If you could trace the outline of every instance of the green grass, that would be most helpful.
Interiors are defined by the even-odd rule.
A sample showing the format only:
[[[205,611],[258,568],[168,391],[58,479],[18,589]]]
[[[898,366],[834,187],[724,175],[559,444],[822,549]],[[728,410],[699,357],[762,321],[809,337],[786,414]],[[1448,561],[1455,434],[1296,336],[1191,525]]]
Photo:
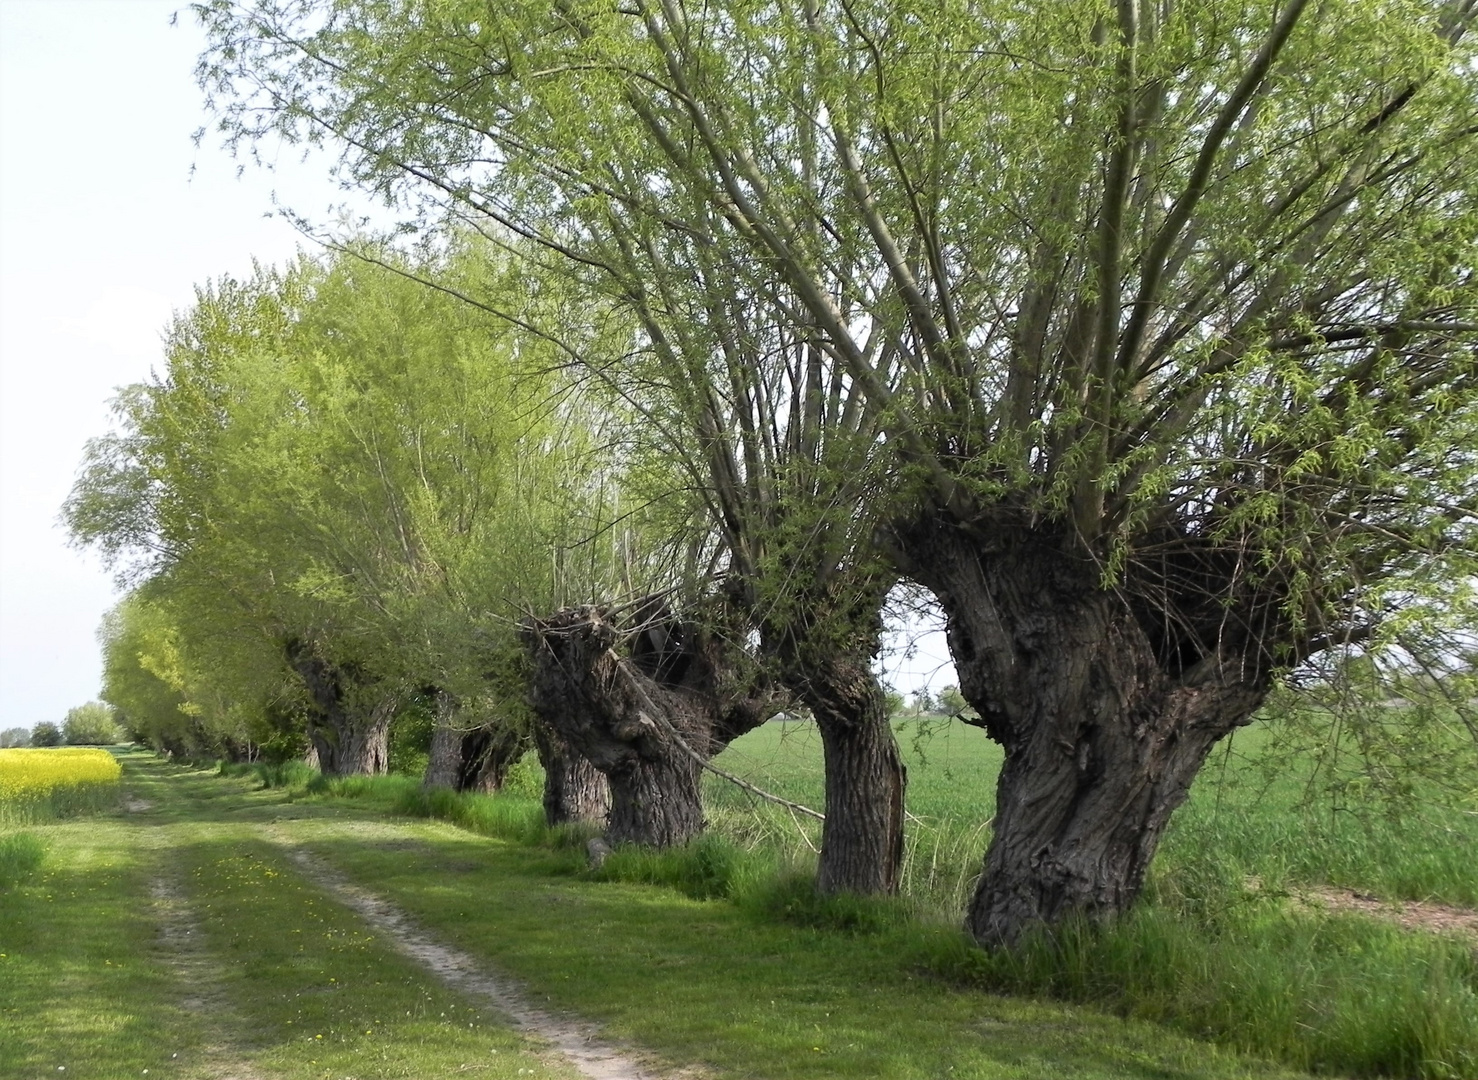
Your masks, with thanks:
[[[931,949],[929,968],[962,985],[1090,1003],[1124,1015],[1161,1022],[1316,1072],[1461,1080],[1478,1075],[1478,962],[1471,944],[1412,932],[1359,917],[1294,911],[1261,902],[1225,917],[1211,928],[1164,908],[1145,906],[1110,928],[1074,925],[1034,938],[1015,951],[990,953],[948,945]]]
[[[909,814],[902,877],[903,892],[922,912],[932,912],[949,921],[957,921],[974,884],[990,834],[987,823],[994,814],[995,784],[1002,752],[979,731],[954,721],[940,720],[896,721],[894,725],[908,770],[907,807]],[[716,765],[784,798],[818,809],[824,805],[821,739],[813,723],[769,723],[737,740],[716,759]],[[820,837],[819,823],[760,801],[716,775],[707,774],[703,782],[708,815],[716,830],[746,848],[767,850],[787,867],[812,866]]]
[[[1010,954],[991,955],[953,943],[931,954],[929,969],[968,985],[1095,1004],[1126,1016],[1147,1018],[1307,1068],[1364,1075],[1478,1077],[1478,966],[1471,943],[1403,930],[1365,918],[1319,913],[1290,900],[1290,891],[1325,884],[1390,898],[1478,905],[1478,814],[1431,797],[1402,808],[1348,801],[1337,811],[1316,797],[1311,759],[1283,756],[1266,728],[1254,727],[1239,734],[1214,757],[1170,826],[1152,870],[1145,903],[1130,917],[1109,928],[1075,927]],[[909,834],[902,890],[922,921],[958,921],[987,845],[1000,753],[981,733],[960,724],[896,724],[909,769]],[[719,764],[789,799],[820,805],[820,740],[808,726],[768,725],[734,743]],[[720,828],[762,851],[783,851],[791,863],[804,860],[804,841],[788,816],[749,807],[745,795],[711,777],[708,795]]]
[[[1302,810],[1308,778],[1264,769],[1254,731],[1212,764],[1170,829],[1141,908],[1111,927],[1073,926],[1008,954],[975,950],[954,927],[984,847],[998,755],[973,729],[901,730],[910,768],[908,893],[898,901],[817,897],[808,883],[814,860],[808,826],[725,785],[708,789],[711,834],[682,851],[617,850],[597,872],[585,867],[584,830],[543,827],[534,766],[520,765],[515,794],[493,798],[424,791],[413,777],[323,779],[296,768],[195,772],[132,756],[129,782],[160,807],[146,815],[38,828],[48,855],[0,904],[0,951],[27,958],[18,991],[0,977],[0,1018],[51,1008],[41,998],[48,961],[82,979],[70,956],[89,947],[84,912],[95,907],[122,971],[88,972],[59,1028],[124,1075],[152,1039],[191,1048],[222,1037],[179,1008],[169,973],[136,949],[142,882],[160,866],[174,866],[209,913],[207,943],[231,1002],[232,1045],[281,1076],[435,1075],[484,1039],[514,1037],[412,971],[286,865],[261,828],[267,821],[405,907],[439,936],[512,971],[553,1005],[591,1016],[676,1064],[705,1064],[720,1077],[1288,1076],[1258,1057],[1317,1074],[1454,1078],[1478,1075],[1478,961],[1467,943],[1303,906],[1287,890],[1320,882],[1460,902],[1474,893],[1476,835],[1467,815],[1428,804],[1413,816]],[[796,801],[820,803],[819,743],[808,726],[768,725],[730,748],[722,764]],[[41,1067],[35,1031],[0,1034],[0,1052]],[[69,930],[34,948],[7,950],[55,914]],[[56,882],[87,865],[84,875],[58,905]]]
[[[571,1077],[574,1071],[542,1061],[529,1044],[478,1002],[461,999],[389,949],[353,914],[302,880],[274,847],[239,829],[190,829],[199,839],[178,852],[203,920],[207,946],[222,961],[221,982],[235,1010],[245,1056],[284,1077],[451,1076],[470,1068],[487,1077],[531,1076],[549,1079]]]
[[[271,819],[278,807],[253,801],[244,782],[167,764],[139,754],[125,756],[127,782],[155,807],[146,813],[36,828],[48,848],[43,866],[0,898],[0,1075],[97,1078],[226,1076],[234,1063],[281,1079],[482,1076],[531,1080],[570,1080],[570,1069],[544,1060],[537,1047],[401,958],[347,912],[300,878],[263,837],[260,824]],[[201,942],[199,967],[182,974],[159,945],[159,915],[149,886],[162,876],[181,882]]]
[[[1324,914],[1292,901],[1289,890],[1326,883],[1380,895],[1470,903],[1478,890],[1478,823],[1461,811],[1427,803],[1413,816],[1368,806],[1331,814],[1307,803],[1307,761],[1271,773],[1265,732],[1244,732],[1208,769],[1175,819],[1152,871],[1145,905],[1113,927],[1073,927],[1012,954],[986,955],[939,928],[957,926],[986,843],[999,750],[963,724],[901,724],[899,734],[910,769],[909,828],[903,899],[897,902],[815,897],[809,885],[817,836],[808,822],[761,803],[716,777],[706,778],[711,833],[684,851],[618,850],[593,877],[606,881],[666,886],[692,899],[726,898],[749,917],[853,935],[912,928],[929,942],[915,949],[918,967],[952,984],[1087,1003],[1127,1017],[1147,1019],[1316,1071],[1439,1078],[1478,1075],[1478,982],[1471,944],[1383,925],[1366,918]],[[536,801],[422,792],[411,778],[319,781],[320,792],[363,798],[388,811],[443,819],[488,836],[558,847],[539,825]],[[784,797],[820,806],[820,744],[810,725],[776,725],[761,728],[729,748],[720,763]]]
[[[1186,1078],[1290,1076],[1284,1070],[1146,1025],[1071,1006],[1016,1000],[949,985],[920,966],[917,935],[953,934],[890,918],[870,919],[866,904],[845,934],[722,900],[697,900],[667,886],[601,879],[585,871],[583,847],[561,832],[506,841],[392,811],[411,789],[395,779],[326,786],[319,796],[132,756],[125,763],[132,796],[154,804],[148,812],[41,828],[50,849],[42,871],[2,905],[7,978],[0,979],[0,1076],[66,1073],[81,1076],[199,1075],[206,1046],[225,1047],[240,1060],[276,1077],[452,1076],[482,1065],[479,1076],[562,1076],[473,1003],[443,990],[392,952],[355,917],[301,878],[275,841],[305,842],[358,880],[406,907],[434,934],[521,977],[537,1000],[599,1020],[613,1037],[632,1039],[674,1065],[705,1065],[715,1077],[963,1077]],[[173,876],[197,915],[210,979],[181,979],[154,947],[148,883],[162,872]],[[738,847],[706,856],[710,877],[721,879],[744,860]],[[770,899],[806,905],[808,891],[792,881]],[[210,992],[222,997],[204,1012],[183,1007],[189,995]],[[495,831],[521,820],[512,814],[472,819]],[[845,919],[834,909],[816,921],[827,927]]]
[[[1407,806],[1392,806],[1348,794],[1340,806],[1318,796],[1313,763],[1305,756],[1285,757],[1266,728],[1255,727],[1241,732],[1217,750],[1193,790],[1190,801],[1171,822],[1155,872],[1160,889],[1173,893],[1181,887],[1176,879],[1257,877],[1270,890],[1306,884],[1324,884],[1353,889],[1387,899],[1430,900],[1471,907],[1478,904],[1478,814],[1433,792]]]
[[[201,1045],[202,1031],[178,1005],[179,994],[152,951],[156,933],[148,915],[146,870],[131,829],[117,818],[49,825],[40,830],[48,846],[47,859],[37,874],[7,891],[0,900],[0,1077],[51,1075],[108,1080],[130,1075],[187,1077],[181,1065]]]
[[[919,938],[956,937],[952,932],[903,924],[861,926],[848,933],[792,925],[723,901],[695,899],[674,889],[626,881],[593,880],[582,872],[580,852],[490,842],[441,823],[341,822],[290,825],[323,856],[412,912],[417,921],[471,953],[490,958],[555,1005],[597,1018],[613,1034],[651,1048],[673,1063],[700,1063],[722,1075],[785,1078],[913,1078],[1282,1076],[1283,1071],[1147,1025],[1068,1006],[1015,1000],[950,986],[918,967]],[[386,849],[407,836],[419,842]]]
[[[21,832],[0,836],[0,891],[11,888],[34,874],[44,860],[45,844],[34,834]]]
[[[1478,813],[1433,797],[1402,809],[1348,799],[1338,811],[1310,794],[1314,764],[1305,757],[1282,758],[1265,726],[1253,726],[1219,748],[1169,828],[1154,868],[1153,888],[1162,901],[1199,895],[1213,878],[1219,891],[1239,891],[1243,879],[1256,876],[1272,891],[1302,884],[1330,884],[1393,899],[1418,899],[1478,907]],[[953,921],[962,914],[990,836],[1001,750],[976,729],[951,721],[900,721],[894,724],[909,771],[907,830],[903,890],[921,909]],[[768,724],[736,741],[715,763],[781,797],[819,808],[823,800],[820,738],[811,724]],[[717,776],[705,776],[705,797],[716,829],[745,847],[782,852],[791,863],[805,862],[820,834],[813,824],[762,804]]]

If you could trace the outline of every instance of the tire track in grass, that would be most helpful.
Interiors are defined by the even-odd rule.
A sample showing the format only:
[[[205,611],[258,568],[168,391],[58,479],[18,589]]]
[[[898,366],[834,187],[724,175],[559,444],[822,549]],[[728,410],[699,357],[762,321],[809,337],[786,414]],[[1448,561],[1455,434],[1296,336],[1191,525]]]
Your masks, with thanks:
[[[241,1051],[224,1035],[227,1029],[241,1025],[231,1023],[235,1010],[219,977],[214,959],[206,950],[200,924],[177,878],[167,871],[156,871],[148,885],[161,959],[179,986],[186,989],[180,1005],[199,1020],[208,1039],[199,1049],[199,1070],[192,1074],[202,1080],[272,1080],[269,1076],[243,1060]],[[131,815],[152,811],[153,803],[137,797],[130,788],[125,794],[122,806]]]
[[[655,1070],[625,1051],[601,1039],[593,1026],[538,1009],[512,980],[493,973],[466,952],[442,944],[414,925],[407,915],[388,901],[357,885],[328,864],[293,843],[274,830],[268,830],[272,840],[284,848],[288,856],[313,883],[320,886],[382,933],[397,950],[426,968],[454,990],[483,999],[508,1017],[516,1028],[549,1044],[590,1080],[669,1080],[677,1074]]]

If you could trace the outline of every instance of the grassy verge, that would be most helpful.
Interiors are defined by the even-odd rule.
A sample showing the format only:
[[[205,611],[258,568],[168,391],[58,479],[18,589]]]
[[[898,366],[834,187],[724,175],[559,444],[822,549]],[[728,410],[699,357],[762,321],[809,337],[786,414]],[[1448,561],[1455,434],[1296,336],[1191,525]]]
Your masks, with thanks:
[[[514,973],[539,999],[599,1020],[614,1034],[652,1048],[673,1062],[702,1064],[722,1075],[785,1078],[951,1078],[1270,1077],[1288,1073],[1158,1028],[1068,1006],[1015,1000],[950,986],[917,965],[921,939],[958,938],[950,931],[901,924],[846,933],[773,921],[723,901],[694,899],[672,889],[621,881],[594,881],[582,876],[580,851],[490,842],[440,823],[295,822],[285,827],[356,879],[371,883],[437,935]]]
[[[1478,961],[1471,943],[1415,933],[1356,916],[1307,912],[1261,903],[1223,919],[1215,929],[1166,909],[1146,906],[1109,929],[1077,925],[1029,941],[1016,951],[991,953],[943,941],[932,946],[929,968],[957,983],[1010,993],[1041,995],[1096,1005],[1126,1016],[1153,1020],[1315,1072],[1451,1080],[1478,1076]]]
[[[503,1021],[439,985],[424,972],[391,951],[351,913],[300,879],[275,848],[236,829],[190,830],[199,838],[177,852],[189,882],[188,893],[200,912],[208,949],[220,962],[220,985],[232,1005],[242,1038],[243,1055],[281,1077],[436,1077],[470,1072],[496,1080],[520,1076],[534,1080],[570,1080],[574,1070],[545,1060]]]
[[[1407,931],[1362,917],[1321,912],[1300,903],[1287,892],[1303,883],[1341,884],[1386,896],[1434,897],[1462,904],[1478,890],[1478,831],[1466,815],[1427,806],[1425,815],[1446,814],[1439,827],[1397,816],[1344,813],[1320,823],[1299,809],[1305,783],[1296,766],[1273,775],[1246,746],[1212,765],[1174,824],[1153,870],[1146,905],[1112,928],[1074,927],[1009,954],[986,955],[951,934],[987,834],[961,810],[982,801],[998,764],[993,747],[958,729],[922,730],[900,732],[911,761],[911,839],[903,900],[897,903],[816,897],[807,886],[812,857],[805,827],[725,786],[708,791],[712,833],[681,852],[618,851],[593,875],[572,856],[564,872],[612,882],[664,885],[691,899],[725,898],[748,917],[834,931],[902,934],[916,968],[954,985],[1086,1003],[1131,1018],[1146,1019],[1311,1070],[1370,1076],[1464,1077],[1478,1075],[1478,964],[1470,942]],[[543,831],[537,800],[526,797],[489,798],[422,791],[411,777],[315,781],[319,794],[359,800],[388,812],[447,820],[481,834],[557,850],[572,838]],[[738,744],[725,763],[792,799],[819,799],[819,748],[809,727],[770,725]]]
[[[241,1023],[264,1040],[252,1059],[292,1076],[308,1043],[291,1041],[301,1019],[316,1024],[313,1052],[342,1032],[345,1053],[324,1075],[378,1076],[367,1067],[397,986],[393,965],[375,956],[359,925],[289,873],[260,831],[306,845],[404,908],[439,937],[520,977],[538,1000],[600,1020],[613,1036],[634,1040],[677,1065],[703,1065],[716,1077],[1039,1078],[1142,1080],[1291,1076],[1286,1070],[1092,1010],[1010,999],[948,985],[915,963],[914,933],[954,935],[900,923],[857,925],[849,932],[795,925],[721,900],[695,900],[670,888],[594,878],[583,872],[583,849],[566,834],[542,832],[531,845],[516,813],[477,817],[487,829],[512,828],[520,842],[493,840],[437,821],[408,821],[386,811],[418,803],[398,779],[320,783],[317,797],[150,763],[129,769],[161,777],[145,796],[178,821],[169,831],[197,904],[210,906],[204,921]],[[465,1011],[428,1006],[427,1017],[461,1021]],[[390,1049],[415,1037],[410,1031],[387,1039]]]
[[[566,1066],[546,1061],[539,1048],[436,982],[365,931],[362,923],[299,878],[253,824],[277,811],[251,799],[245,783],[220,779],[137,755],[124,755],[132,792],[153,806],[148,812],[37,826],[26,833],[0,834],[0,853],[12,850],[25,869],[0,896],[0,1077],[60,1076],[114,1080],[123,1077],[269,1076],[279,1080],[480,1075],[495,1079],[570,1080]],[[161,879],[180,883],[180,902],[188,917],[190,956],[184,970],[163,926],[156,894]],[[44,862],[34,865],[37,846],[45,846]]]
[[[40,866],[44,858],[45,844],[32,833],[15,833],[0,836],[0,891],[7,890],[32,876]]]
[[[127,826],[115,818],[40,827],[48,853],[39,871],[0,895],[0,1077],[25,1077],[46,1075],[108,1080],[126,1076],[184,1077],[181,1065],[201,1044],[201,1030],[178,1005],[178,993],[154,953],[155,929],[149,917],[146,871]]]

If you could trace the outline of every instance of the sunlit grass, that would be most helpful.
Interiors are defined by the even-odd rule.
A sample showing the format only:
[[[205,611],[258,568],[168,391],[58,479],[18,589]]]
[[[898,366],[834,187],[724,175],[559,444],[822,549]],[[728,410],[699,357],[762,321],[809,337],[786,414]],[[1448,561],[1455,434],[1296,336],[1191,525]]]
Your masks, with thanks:
[[[1115,926],[1073,927],[1009,953],[985,954],[948,928],[958,926],[989,840],[1000,751],[976,730],[952,722],[906,722],[896,729],[909,769],[907,840],[901,899],[892,902],[817,897],[809,886],[819,836],[814,821],[763,801],[713,775],[704,780],[710,832],[685,850],[617,850],[599,871],[584,870],[574,851],[562,871],[609,882],[665,886],[693,899],[723,898],[751,917],[838,933],[901,937],[919,967],[955,984],[1083,1002],[1171,1026],[1312,1070],[1439,1079],[1478,1074],[1478,984],[1471,944],[1308,908],[1289,899],[1289,888],[1339,884],[1380,895],[1471,903],[1478,894],[1478,820],[1434,802],[1404,815],[1375,805],[1330,813],[1308,797],[1308,762],[1294,760],[1273,771],[1261,753],[1267,737],[1254,729],[1211,762],[1167,834],[1140,908]],[[389,812],[448,820],[480,834],[550,847],[536,799],[424,792],[412,777],[322,779],[310,785],[322,794],[368,801]],[[769,724],[738,741],[719,758],[719,765],[789,800],[820,807],[823,799],[820,740],[811,724]]]
[[[21,832],[8,835],[0,835],[0,891],[10,888],[33,875],[40,866],[44,857],[45,845],[38,837],[30,833]]]
[[[1436,899],[1460,905],[1478,902],[1478,817],[1433,798],[1397,809],[1379,804],[1330,806],[1311,796],[1311,761],[1273,758],[1269,735],[1254,727],[1214,756],[1167,832],[1139,909],[1113,926],[1072,926],[1011,953],[984,954],[951,928],[958,926],[988,843],[1000,751],[977,730],[950,722],[906,722],[897,731],[909,769],[907,840],[901,899],[880,901],[817,897],[810,886],[819,835],[813,820],[759,800],[714,775],[704,778],[709,833],[683,850],[620,849],[597,871],[586,870],[576,835],[544,829],[533,776],[522,776],[518,794],[491,798],[423,790],[414,777],[316,779],[297,788],[403,815],[447,820],[473,832],[546,849],[544,871],[620,885],[658,885],[691,899],[717,899],[761,922],[797,925],[855,941],[858,935],[891,940],[922,970],[950,984],[1075,1001],[1180,1029],[1315,1071],[1441,1079],[1478,1075],[1478,971],[1471,943],[1319,910],[1296,899],[1299,888],[1337,885],[1388,898]],[[718,764],[789,800],[822,806],[821,742],[809,724],[769,724],[738,740]]]

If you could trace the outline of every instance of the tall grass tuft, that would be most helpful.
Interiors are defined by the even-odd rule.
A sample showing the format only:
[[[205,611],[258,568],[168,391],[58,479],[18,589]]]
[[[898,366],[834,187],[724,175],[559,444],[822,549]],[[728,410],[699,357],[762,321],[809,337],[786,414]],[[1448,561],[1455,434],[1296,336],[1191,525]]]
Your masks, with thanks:
[[[960,936],[924,939],[923,967],[947,979],[996,992],[1045,996],[1094,1005],[1126,1016],[1155,1021],[1316,1072],[1450,1080],[1478,1075],[1478,961],[1468,943],[1408,932],[1360,917],[1291,912],[1272,901],[1259,901],[1225,917],[1215,934],[1205,924],[1164,909],[1145,907],[1106,927],[1077,921],[1030,937],[1013,950],[982,951]]]
[[[111,808],[118,803],[121,769],[116,759],[104,749],[60,747],[0,750],[0,824],[37,823]]]
[[[223,761],[218,764],[218,773],[223,776],[253,776],[258,780],[262,789],[305,789],[312,780],[319,775],[318,771],[302,760],[293,759],[281,762],[234,763]]]
[[[45,853],[45,846],[39,838],[30,833],[20,832],[0,837],[0,891],[14,887],[33,874],[41,866]]]

